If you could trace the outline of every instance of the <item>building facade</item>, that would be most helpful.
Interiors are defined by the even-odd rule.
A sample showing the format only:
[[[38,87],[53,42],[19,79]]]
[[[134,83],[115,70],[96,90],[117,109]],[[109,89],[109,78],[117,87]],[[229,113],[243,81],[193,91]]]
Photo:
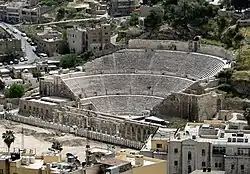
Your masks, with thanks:
[[[192,172],[195,170],[202,170],[207,167],[210,170],[225,171],[226,174],[246,174],[250,173],[249,160],[250,162],[250,151],[249,134],[240,132],[236,133],[226,133],[219,129],[212,127],[208,125],[203,125],[199,126],[193,126],[199,133],[197,134],[191,129],[184,131],[177,132],[170,140],[168,148],[168,173],[171,174],[180,174],[178,173],[187,174]]]
[[[59,32],[50,27],[44,27],[44,31],[40,33],[37,33],[35,40],[35,41],[37,45],[37,51],[44,53],[45,53],[49,56],[52,56],[56,54],[59,54],[61,50],[60,46],[64,43],[64,40],[62,38],[62,33]]]
[[[85,51],[92,51],[96,52],[107,49],[109,44],[110,44],[111,32],[111,26],[108,24],[103,24],[95,26],[94,28],[89,27],[85,28],[87,29],[81,29],[83,28],[76,27],[69,29],[67,29],[67,38],[70,50],[70,52],[79,54],[84,52]]]
[[[137,1],[135,0],[111,0],[108,5],[108,11],[109,15],[114,16],[112,17],[123,16],[128,16],[136,9],[137,5]]]
[[[39,6],[35,7],[29,7],[21,5],[9,4],[0,4],[0,20],[10,23],[14,23],[13,24],[25,22],[30,23],[39,23],[41,15]]]

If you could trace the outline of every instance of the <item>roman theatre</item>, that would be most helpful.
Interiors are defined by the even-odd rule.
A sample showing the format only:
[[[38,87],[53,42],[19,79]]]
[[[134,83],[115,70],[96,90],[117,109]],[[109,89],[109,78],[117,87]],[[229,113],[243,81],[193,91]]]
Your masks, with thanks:
[[[222,48],[201,45],[199,41],[180,42],[164,41],[166,42],[154,41],[148,43],[144,40],[134,40],[129,42],[129,47],[101,57],[86,63],[83,67],[84,72],[75,72],[64,74],[50,76],[46,76],[40,79],[40,89],[38,96],[21,99],[19,113],[21,116],[11,117],[19,121],[45,127],[56,127],[62,131],[70,131],[72,127],[76,127],[76,134],[83,136],[87,136],[97,140],[110,142],[135,148],[140,148],[145,140],[149,135],[154,133],[160,126],[166,126],[166,121],[171,117],[179,117],[190,120],[199,120],[211,117],[217,110],[218,104],[218,98],[214,97],[211,93],[194,89],[202,82],[208,84],[209,79],[227,66],[232,55]],[[211,108],[204,106],[204,100],[208,100],[212,102]],[[206,108],[210,111],[205,112]]]

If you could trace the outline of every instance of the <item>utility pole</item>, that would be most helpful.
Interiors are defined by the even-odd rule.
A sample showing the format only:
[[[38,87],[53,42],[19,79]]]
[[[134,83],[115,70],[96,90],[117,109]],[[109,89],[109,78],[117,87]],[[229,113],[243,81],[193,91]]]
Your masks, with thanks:
[[[23,151],[24,147],[24,134],[23,123],[22,125],[22,132],[21,130],[22,134],[22,147],[21,147]]]
[[[85,150],[86,158],[86,166],[89,166],[90,164],[90,153],[89,149],[90,151],[89,139],[88,141],[89,131],[90,128],[87,124],[87,128],[86,143],[86,152]]]

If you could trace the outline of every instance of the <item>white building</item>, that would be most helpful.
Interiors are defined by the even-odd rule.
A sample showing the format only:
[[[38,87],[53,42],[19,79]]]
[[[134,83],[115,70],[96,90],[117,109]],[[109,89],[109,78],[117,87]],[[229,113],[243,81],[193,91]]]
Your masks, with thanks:
[[[249,140],[250,136],[249,131],[245,130],[239,131],[240,130],[224,129],[216,128],[210,125],[206,124],[192,123],[186,124],[185,131],[177,131],[174,136],[170,139],[168,147],[168,174],[187,174],[192,172],[196,170],[202,170],[206,168],[210,170],[225,171],[226,174],[250,174],[250,144]]]

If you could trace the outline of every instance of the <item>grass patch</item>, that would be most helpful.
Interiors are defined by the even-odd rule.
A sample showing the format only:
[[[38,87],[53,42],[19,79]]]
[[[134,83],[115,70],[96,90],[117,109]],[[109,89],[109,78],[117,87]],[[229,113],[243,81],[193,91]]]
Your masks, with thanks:
[[[250,71],[237,71],[233,73],[232,78],[233,81],[245,81],[250,82]]]

